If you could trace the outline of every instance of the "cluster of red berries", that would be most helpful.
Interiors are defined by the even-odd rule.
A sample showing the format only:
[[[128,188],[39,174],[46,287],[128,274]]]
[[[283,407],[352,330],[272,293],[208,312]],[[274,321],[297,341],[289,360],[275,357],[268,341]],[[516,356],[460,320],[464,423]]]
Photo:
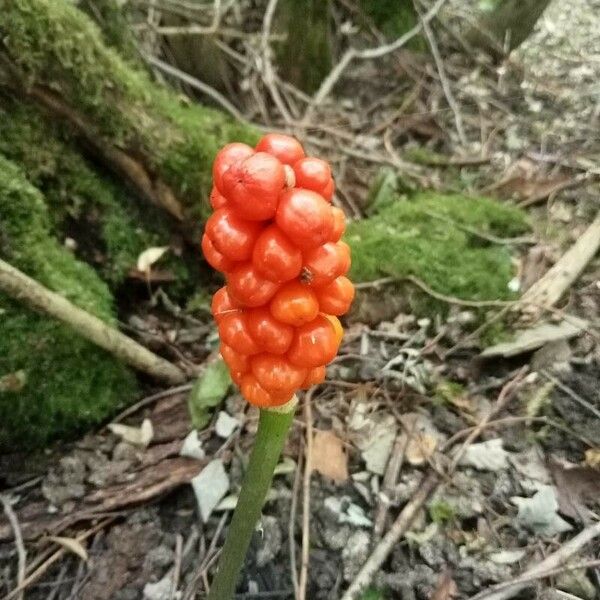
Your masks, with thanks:
[[[242,143],[230,143],[219,152],[213,165],[213,187],[210,198],[214,212],[207,221],[202,241],[203,252],[210,265],[225,275],[226,285],[215,293],[212,302],[212,313],[218,325],[221,354],[242,394],[249,403],[261,407],[270,407],[286,404],[298,389],[304,389],[325,380],[325,367],[337,353],[344,332],[337,317],[347,312],[354,297],[354,287],[345,275],[350,267],[350,248],[340,239],[346,226],[343,210],[331,205],[334,185],[329,165],[321,159],[306,156],[301,144],[293,137],[277,134],[266,134],[254,148]]]

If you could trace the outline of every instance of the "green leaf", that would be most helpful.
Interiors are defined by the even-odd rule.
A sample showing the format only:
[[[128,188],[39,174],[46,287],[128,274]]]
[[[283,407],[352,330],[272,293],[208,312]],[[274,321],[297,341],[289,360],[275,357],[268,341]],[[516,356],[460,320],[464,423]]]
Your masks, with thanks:
[[[231,383],[231,379],[226,364],[221,360],[217,360],[209,365],[201,376],[197,380],[192,389],[188,398],[188,405],[193,426],[196,428],[204,427],[210,419],[210,409],[218,405],[226,395],[229,387]]]
[[[370,587],[363,592],[359,599],[360,600],[385,600],[386,598],[382,591],[376,588]]]

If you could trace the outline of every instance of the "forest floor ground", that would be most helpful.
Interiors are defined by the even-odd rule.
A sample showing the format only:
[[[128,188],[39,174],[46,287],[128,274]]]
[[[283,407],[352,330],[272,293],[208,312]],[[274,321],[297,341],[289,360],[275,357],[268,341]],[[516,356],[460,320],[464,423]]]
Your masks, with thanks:
[[[492,324],[503,307],[475,306],[447,297],[445,314],[419,318],[405,311],[349,325],[339,356],[329,368],[327,382],[303,398],[244,571],[240,598],[293,598],[308,557],[306,599],[339,599],[390,530],[399,531],[398,516],[413,506],[417,515],[373,573],[363,599],[398,598],[405,600],[515,597],[518,576],[551,556],[558,558],[519,587],[520,597],[592,600],[600,595],[600,541],[591,541],[568,556],[568,542],[594,526],[600,509],[600,267],[596,257],[544,320],[555,329],[532,346],[502,347],[485,357],[472,334],[474,311],[485,307],[484,323]],[[447,32],[439,37],[444,70],[432,60],[405,54],[357,63],[336,90],[337,100],[315,108],[310,121],[276,118],[267,124],[294,131],[316,152],[332,158],[342,205],[353,218],[362,217],[369,182],[382,167],[393,168],[405,180],[435,189],[490,195],[522,205],[528,212],[534,239],[510,248],[515,260],[515,286],[525,291],[582,236],[600,207],[600,42],[597,25],[600,3],[596,0],[554,1],[528,42],[500,65],[466,59]],[[193,434],[187,406],[191,385],[169,390],[156,390],[108,426],[70,445],[52,448],[35,459],[16,455],[0,467],[7,488],[3,494],[7,518],[0,520],[0,596],[15,599],[20,549],[28,599],[153,600],[202,597],[214,568],[257,423],[257,414],[232,391],[204,429]],[[215,335],[205,312],[181,317],[163,301],[131,315],[130,323],[171,341],[185,359],[195,363],[213,344]],[[454,108],[449,108],[441,80],[451,86]],[[19,524],[25,545],[14,541],[14,521]],[[515,318],[510,329],[532,329]],[[198,504],[211,516],[200,519]],[[409,98],[399,111],[397,97]],[[433,490],[421,499],[424,483]]]

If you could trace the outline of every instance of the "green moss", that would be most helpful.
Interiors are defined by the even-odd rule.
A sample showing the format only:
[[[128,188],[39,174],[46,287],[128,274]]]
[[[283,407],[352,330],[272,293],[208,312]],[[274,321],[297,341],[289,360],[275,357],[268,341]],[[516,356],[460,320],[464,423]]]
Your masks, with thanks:
[[[103,34],[107,44],[117,49],[121,55],[135,63],[139,60],[139,55],[136,42],[131,25],[123,8],[123,3],[118,0],[80,0],[78,6],[83,11],[93,20],[98,24]]]
[[[453,520],[456,514],[455,508],[448,502],[444,500],[439,499],[432,501],[429,507],[429,513],[430,517],[434,523],[441,524],[447,523]]]
[[[145,72],[134,68],[104,43],[100,29],[68,0],[0,0],[0,32],[9,57],[26,75],[30,82],[48,86],[93,124],[97,135],[144,158],[149,168],[171,186],[181,201],[195,214],[200,215],[210,184],[210,164],[219,147],[225,142],[234,140],[254,142],[258,135],[253,129],[232,120],[219,111],[197,105],[191,106],[173,93],[151,81]]]
[[[117,184],[109,174],[96,172],[77,150],[58,122],[45,118],[26,104],[17,104],[9,98],[0,98],[0,154],[21,165],[32,185],[42,191],[53,233],[60,239],[70,237],[76,239],[78,256],[96,267],[103,278],[113,286],[120,284],[135,265],[138,255],[148,247],[168,244],[170,237],[169,222],[161,210],[135,198],[125,189]],[[189,279],[188,269],[181,260],[169,254],[162,266],[176,273],[181,281]]]
[[[0,376],[5,377],[22,372],[22,384],[16,389],[0,389],[0,448],[5,450],[14,444],[40,446],[60,434],[72,433],[83,426],[98,422],[131,398],[135,389],[134,378],[126,368],[106,353],[77,336],[70,328],[18,305],[0,293]],[[0,156],[0,254],[17,267],[51,289],[60,293],[76,304],[110,323],[115,322],[111,296],[107,287],[89,266],[76,260],[68,250],[60,246],[51,235],[51,224],[42,195],[26,180],[22,171],[13,163]]]
[[[518,209],[486,198],[473,198],[457,195],[443,195],[426,192],[417,194],[408,199],[399,199],[386,203],[382,209],[370,218],[349,224],[346,239],[352,248],[353,258],[351,277],[357,281],[368,281],[387,276],[403,277],[415,276],[439,293],[474,300],[505,299],[510,297],[508,283],[513,275],[510,253],[506,246],[491,243],[468,231],[464,227],[483,233],[506,237],[517,235],[528,229],[524,213]]]

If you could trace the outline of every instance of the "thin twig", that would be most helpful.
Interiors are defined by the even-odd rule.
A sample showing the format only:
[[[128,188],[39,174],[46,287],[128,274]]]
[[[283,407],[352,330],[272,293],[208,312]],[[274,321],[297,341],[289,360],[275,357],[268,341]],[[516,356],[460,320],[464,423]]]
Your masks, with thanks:
[[[20,593],[30,585],[39,579],[48,569],[68,552],[67,548],[62,547],[49,556],[40,566],[27,576],[25,580],[9,593],[0,599],[1,600],[11,600],[14,598],[18,598]],[[92,535],[101,530],[114,521],[117,517],[109,517],[75,538],[78,543],[84,541]]]
[[[546,370],[544,369],[541,374],[560,389],[572,399],[586,409],[592,413],[595,417],[600,419],[600,411],[593,405],[578,394],[571,388],[559,380]]]
[[[382,488],[379,493],[378,500],[378,505],[373,529],[375,539],[380,539],[383,532],[390,503],[389,499],[389,495],[396,484],[404,459],[405,452],[410,439],[410,435],[398,435],[395,440],[393,448],[385,471]]]
[[[26,567],[26,551],[24,546],[22,534],[18,519],[12,507],[10,499],[4,495],[0,495],[0,500],[3,505],[5,513],[13,531],[18,560],[17,577],[18,586],[21,590],[17,596],[18,600],[22,600],[24,596],[24,586]]]
[[[182,556],[183,548],[183,538],[181,534],[177,534],[175,540],[175,560],[171,580],[171,589],[170,593],[169,600],[175,600],[177,593],[181,571]]]
[[[312,397],[312,389],[305,394],[304,403],[304,415],[306,427],[305,432],[306,445],[304,474],[303,479],[303,507],[302,530],[302,542],[301,565],[298,588],[298,594],[296,600],[305,600],[308,575],[308,570],[310,543],[310,484],[312,469],[312,441],[313,437],[312,420],[312,409],[311,405]]]
[[[434,35],[428,21],[424,21],[417,1],[413,3],[418,12],[422,23],[424,33],[430,47],[432,55],[434,59],[443,91],[449,106],[453,114],[457,132],[462,145],[466,147],[468,142],[465,133],[460,108],[453,94],[450,84],[446,75],[444,64]]]
[[[290,509],[290,517],[288,527],[288,534],[290,561],[291,574],[294,591],[294,598],[298,598],[299,592],[299,587],[297,563],[295,535],[295,529],[298,500],[298,494],[300,485],[302,469],[302,445],[299,450],[297,467],[295,472]]]
[[[355,289],[362,289],[377,288],[385,285],[407,281],[413,284],[432,297],[438,300],[451,304],[476,308],[495,307],[509,307],[517,305],[518,301],[507,301],[497,300],[479,301],[463,299],[443,294],[432,289],[424,282],[416,277],[408,275],[399,277],[390,276],[368,282],[363,282],[355,284]]]
[[[191,87],[205,94],[213,99],[235,118],[241,122],[248,123],[243,114],[224,96],[218,91],[207,84],[177,68],[165,62],[154,56],[147,54],[143,54],[143,58],[150,64],[161,71],[184,82]]]
[[[600,523],[596,523],[585,529],[558,549],[536,565],[528,569],[519,577],[512,581],[493,586],[473,596],[468,600],[508,600],[531,585],[532,581],[552,575],[554,570],[561,567],[566,561],[588,543],[600,535]]]
[[[262,75],[264,81],[276,106],[284,119],[288,123],[292,121],[292,117],[287,108],[280,94],[275,82],[275,77],[271,59],[271,51],[269,43],[269,39],[273,17],[279,0],[269,0],[264,16],[261,40],[261,56],[263,64]]]
[[[335,85],[351,62],[355,59],[360,59],[365,60],[379,58],[387,54],[394,52],[403,46],[414,37],[419,34],[422,29],[424,23],[428,23],[439,11],[447,0],[437,0],[433,6],[425,13],[418,24],[395,41],[391,43],[360,51],[353,48],[348,49],[340,60],[323,81],[313,97],[312,101],[307,110],[305,120],[310,120],[310,116],[314,107],[322,103],[325,98],[330,94]]]
[[[381,567],[393,549],[404,535],[427,500],[440,483],[440,474],[434,470],[424,476],[418,487],[417,491],[410,501],[401,511],[390,529],[378,544],[340,600],[355,600],[371,582],[374,576]],[[517,386],[525,374],[525,369],[521,369],[516,376],[504,385],[500,392],[496,402],[486,415],[469,435],[455,456],[446,473],[446,477],[451,477],[462,455],[466,449],[481,433],[494,416],[505,406],[512,397]]]
[[[10,297],[69,325],[76,333],[114,355],[127,364],[156,378],[174,384],[183,383],[186,379],[185,373],[176,366],[155,354],[117,330],[111,327],[99,318],[78,307],[59,294],[47,288],[17,269],[0,259],[0,289]]]

